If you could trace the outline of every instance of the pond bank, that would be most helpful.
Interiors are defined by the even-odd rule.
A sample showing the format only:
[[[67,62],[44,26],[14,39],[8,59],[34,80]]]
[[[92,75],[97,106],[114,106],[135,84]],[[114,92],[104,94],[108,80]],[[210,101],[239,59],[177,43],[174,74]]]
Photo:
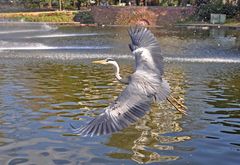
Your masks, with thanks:
[[[56,11],[34,12],[26,12],[4,13],[0,13],[0,18],[7,19],[11,21],[4,21],[0,23],[14,24],[28,22],[40,23],[44,23],[52,25],[71,26],[128,26],[138,24],[151,27],[170,27],[177,26],[191,28],[208,28],[212,27],[235,28],[240,28],[240,23],[230,24],[229,23],[225,24],[194,23],[189,23],[185,22],[189,17],[193,15],[195,11],[195,7],[165,7],[149,6],[145,7],[133,6],[127,6],[123,7],[119,6],[109,6],[105,7],[101,6],[92,6],[91,9],[79,11]],[[10,20],[17,20],[16,23]]]
[[[32,22],[56,22],[62,24],[62,22],[66,22],[70,23],[75,24],[75,22],[80,22],[84,24],[90,24],[95,23],[99,25],[129,25],[138,24],[152,26],[170,26],[174,25],[177,21],[183,21],[193,14],[195,9],[191,7],[168,7],[146,6],[148,7],[142,6],[126,6],[122,7],[118,6],[109,6],[105,7],[101,6],[93,6],[90,10],[86,11],[62,11],[34,12],[28,12],[6,13],[0,13],[0,18],[10,19],[14,18],[20,20]]]
[[[240,29],[240,24],[218,24],[202,23],[190,23],[192,24],[186,23],[180,23],[182,24],[177,24],[174,26],[181,27],[185,27],[189,29],[197,28],[206,29],[206,30],[210,28],[225,28],[236,29]]]
[[[32,23],[41,25],[44,24],[50,25],[63,26],[99,26],[96,24],[82,24],[79,22],[31,22]],[[13,25],[28,24],[29,22],[20,22],[10,21],[8,22],[0,22],[0,24]]]
[[[191,23],[193,24],[176,24],[172,26],[175,27],[183,27],[189,29],[203,29],[207,30],[210,28],[221,28],[236,29],[240,29],[240,25],[234,25],[216,24],[197,24]],[[100,25],[95,23],[91,24],[84,24],[77,22],[34,22],[34,24],[38,24],[40,25],[44,24],[56,26],[71,26],[88,27],[102,26],[111,27],[128,27],[132,25]],[[16,22],[11,21],[7,22],[0,22],[0,26],[1,24],[14,25],[27,24],[30,22]],[[148,25],[147,27],[164,28],[164,26],[156,26],[158,25],[152,26]]]

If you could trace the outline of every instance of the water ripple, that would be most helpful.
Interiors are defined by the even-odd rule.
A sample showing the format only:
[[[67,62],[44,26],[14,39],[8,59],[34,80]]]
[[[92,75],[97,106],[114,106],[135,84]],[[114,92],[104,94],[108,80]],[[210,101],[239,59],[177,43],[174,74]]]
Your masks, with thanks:
[[[208,56],[203,62],[199,62],[202,57],[198,56],[193,60],[188,56],[180,56],[176,50],[182,45],[194,40],[200,44],[205,36],[189,36],[176,33],[179,37],[168,35],[159,37],[165,46],[169,45],[169,50],[175,53],[177,57],[165,58],[167,62],[176,60],[176,62],[165,63],[165,77],[171,85],[172,95],[187,105],[188,109],[188,115],[184,116],[176,111],[168,102],[163,102],[159,105],[153,104],[151,110],[145,117],[129,127],[119,132],[108,136],[88,137],[81,137],[73,134],[69,123],[75,126],[81,126],[102,112],[119,94],[126,87],[115,80],[112,66],[102,66],[90,64],[93,58],[100,58],[113,57],[118,59],[121,69],[121,75],[125,77],[132,73],[134,64],[133,58],[130,54],[127,45],[129,38],[124,39],[126,28],[112,28],[111,30],[103,28],[96,29],[92,28],[63,28],[53,34],[53,36],[65,31],[70,34],[87,33],[112,33],[111,37],[102,35],[100,40],[94,37],[84,38],[84,42],[79,42],[81,37],[63,37],[61,42],[58,37],[44,38],[36,43],[34,39],[12,40],[13,36],[1,40],[2,48],[35,47],[67,47],[67,45],[77,45],[93,47],[93,45],[107,45],[114,46],[114,52],[105,52],[101,49],[89,54],[91,50],[83,51],[61,51],[54,50],[48,51],[9,51],[5,50],[1,52],[0,69],[0,153],[1,157],[0,164],[14,164],[18,163],[29,164],[108,164],[124,164],[149,163],[157,164],[166,162],[172,164],[202,164],[206,162],[228,164],[236,164],[239,159],[239,134],[240,123],[239,118],[240,111],[239,106],[240,80],[239,65],[230,60],[236,60],[232,56],[227,59],[231,61],[219,59],[214,56]],[[201,50],[205,47],[209,49],[208,42],[212,40],[207,35],[208,41],[197,48]],[[190,48],[182,47],[182,52],[187,52]],[[184,61],[178,58],[184,58],[189,59]],[[19,38],[28,36],[21,34]],[[162,30],[156,29],[157,34]],[[49,34],[39,33],[44,36]],[[171,49],[172,44],[176,46]],[[211,47],[215,44],[211,42]],[[220,51],[218,48],[214,52]]]

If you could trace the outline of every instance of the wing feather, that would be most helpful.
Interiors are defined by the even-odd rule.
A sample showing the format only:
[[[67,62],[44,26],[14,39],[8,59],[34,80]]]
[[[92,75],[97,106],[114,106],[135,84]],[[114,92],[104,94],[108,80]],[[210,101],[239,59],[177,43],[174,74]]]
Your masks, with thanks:
[[[148,29],[141,27],[129,28],[129,33],[132,43],[128,45],[133,52],[139,49],[146,50],[144,56],[151,56],[152,61],[146,64],[150,66],[148,66],[136,69],[134,73],[130,76],[128,85],[125,89],[119,96],[116,101],[106,108],[104,112],[84,126],[80,128],[75,128],[75,133],[82,135],[99,135],[108,134],[119,131],[125,128],[131,124],[135,122],[140,118],[144,116],[150,109],[151,102],[155,99],[155,101],[160,101],[165,100],[168,96],[170,92],[170,88],[166,80],[162,79],[163,69],[163,61],[159,44],[154,36]]]
[[[150,53],[151,58],[152,58],[155,65],[155,70],[161,75],[163,75],[163,58],[161,54],[161,50],[160,45],[158,41],[151,31],[144,27],[141,27],[138,26],[134,27],[133,29],[133,27],[129,29],[128,33],[129,33],[131,40],[132,43],[130,44],[129,45],[130,50],[133,52],[138,49],[141,48],[147,49]]]
[[[136,91],[136,86],[131,84],[126,87],[126,88],[120,95],[116,101],[106,108],[104,112],[94,119],[92,120],[85,126],[84,127],[75,129],[75,133],[86,136],[87,135],[103,135],[108,134],[119,131],[127,127],[132,123],[136,122],[139,118],[143,117],[146,113],[146,112],[150,110],[151,98],[148,97],[137,92]]]
[[[164,80],[163,75],[164,70],[163,69],[163,58],[161,54],[161,50],[160,45],[158,41],[151,31],[144,27],[143,27],[135,26],[137,27],[132,27],[128,30],[132,43],[128,45],[135,56],[136,62],[136,71],[140,71],[138,72],[142,74],[142,77],[146,76],[144,80],[147,80],[149,85],[151,84],[156,91],[154,94],[152,93],[154,96],[155,101],[159,102],[166,99],[169,96],[170,92],[170,87],[166,80]],[[150,85],[144,87],[147,91],[149,87],[150,89]]]

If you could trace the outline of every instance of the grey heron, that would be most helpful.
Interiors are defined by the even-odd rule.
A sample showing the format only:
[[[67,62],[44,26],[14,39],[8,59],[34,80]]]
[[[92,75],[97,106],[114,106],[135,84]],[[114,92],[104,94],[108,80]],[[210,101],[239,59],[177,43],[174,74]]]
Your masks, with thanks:
[[[120,75],[120,69],[118,63],[114,60],[110,58],[98,61],[93,61],[93,63],[98,64],[110,64],[114,66],[115,70],[115,75],[116,79],[122,83],[126,84],[126,87],[121,93],[116,100],[107,107],[106,107],[104,112],[97,117],[92,120],[86,125],[79,128],[75,128],[75,133],[82,135],[99,135],[108,134],[119,131],[127,127],[132,123],[136,122],[140,118],[144,116],[149,110],[152,102],[156,102],[158,103],[164,100],[168,100],[176,109],[185,114],[185,107],[175,99],[170,96],[170,87],[168,83],[163,76],[163,58],[161,54],[160,46],[157,40],[151,31],[144,27],[140,27],[136,26],[129,29],[129,35],[131,39],[131,44],[129,44],[129,47],[135,57],[135,69],[133,73],[127,78],[123,79]]]

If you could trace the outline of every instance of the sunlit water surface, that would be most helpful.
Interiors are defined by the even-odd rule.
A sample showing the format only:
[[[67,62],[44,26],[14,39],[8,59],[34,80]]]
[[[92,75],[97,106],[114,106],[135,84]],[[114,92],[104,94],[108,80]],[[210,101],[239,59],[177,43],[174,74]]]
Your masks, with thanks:
[[[106,136],[84,137],[74,135],[69,124],[76,126],[82,126],[93,117],[97,115],[117,97],[124,87],[114,79],[112,66],[91,65],[93,59],[112,57],[119,61],[122,75],[126,76],[132,73],[134,61],[128,48],[129,39],[126,28],[68,27],[53,27],[43,24],[22,24],[14,25],[1,23],[0,28],[0,163],[12,165],[17,164],[25,165],[34,164],[41,165],[46,164],[50,165],[81,164],[135,164],[139,163],[166,164],[221,164],[225,165],[238,164],[240,160],[240,32],[236,30],[212,29],[208,30],[194,29],[151,29],[160,41],[165,61],[165,76],[171,85],[173,94],[177,98],[181,98],[188,108],[188,115],[184,116],[175,111],[169,103],[164,102],[159,106],[153,105],[150,113],[138,122],[121,132]]]

